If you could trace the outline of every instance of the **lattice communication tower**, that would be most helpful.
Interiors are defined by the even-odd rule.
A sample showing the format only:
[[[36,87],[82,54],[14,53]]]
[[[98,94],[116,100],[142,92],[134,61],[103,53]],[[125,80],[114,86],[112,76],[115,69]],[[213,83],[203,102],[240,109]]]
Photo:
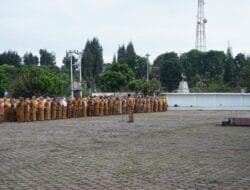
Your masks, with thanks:
[[[198,11],[197,18],[196,35],[196,49],[200,51],[206,51],[206,30],[205,26],[207,22],[207,19],[205,18],[204,7],[205,4],[204,0],[198,0]]]

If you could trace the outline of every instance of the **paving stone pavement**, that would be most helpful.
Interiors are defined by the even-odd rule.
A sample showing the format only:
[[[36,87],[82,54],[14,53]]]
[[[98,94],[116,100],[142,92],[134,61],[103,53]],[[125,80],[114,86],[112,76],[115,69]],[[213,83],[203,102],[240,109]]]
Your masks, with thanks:
[[[155,190],[176,189],[182,190],[187,189],[217,189],[225,190],[234,189],[245,190],[250,189],[250,128],[244,127],[226,127],[216,126],[216,122],[220,122],[225,118],[237,116],[250,116],[250,111],[170,111],[163,113],[136,114],[134,123],[126,122],[127,116],[117,116],[82,118],[29,123],[6,123],[0,124],[0,189],[32,190],[37,189],[42,190],[49,189],[117,189],[121,190],[140,189],[151,189]]]

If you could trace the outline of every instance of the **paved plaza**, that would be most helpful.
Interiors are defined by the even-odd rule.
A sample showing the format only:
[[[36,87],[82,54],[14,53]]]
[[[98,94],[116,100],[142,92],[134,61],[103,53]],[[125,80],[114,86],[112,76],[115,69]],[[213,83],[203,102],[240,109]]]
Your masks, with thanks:
[[[250,111],[182,111],[178,110],[158,113],[136,114],[134,123],[127,123],[127,116],[120,116],[94,117],[27,123],[6,123],[0,124],[0,189],[21,189],[25,190],[42,189],[116,189],[120,190],[127,189],[147,189],[158,190],[177,189],[181,190],[188,189],[250,189],[250,127],[226,127],[216,126],[217,122],[229,117],[244,116],[250,117]]]

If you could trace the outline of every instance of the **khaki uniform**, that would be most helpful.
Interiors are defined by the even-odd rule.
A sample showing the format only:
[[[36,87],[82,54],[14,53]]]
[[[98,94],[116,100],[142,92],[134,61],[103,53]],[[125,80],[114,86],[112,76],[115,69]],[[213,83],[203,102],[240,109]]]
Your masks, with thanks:
[[[118,108],[118,114],[122,114],[122,99],[119,99]]]
[[[119,114],[118,113],[119,99],[117,97],[114,101],[113,108],[113,114],[115,115]]]
[[[86,98],[84,98],[83,103],[83,117],[87,117],[88,106],[88,102]]]
[[[109,110],[108,108],[109,112],[109,115],[113,115],[114,109],[114,102],[113,97],[110,97],[108,100],[108,106]]]
[[[45,108],[45,103],[43,98],[40,98],[38,102],[37,108],[38,110],[38,116],[37,120],[40,121],[44,121],[44,116],[45,110],[44,112]]]
[[[79,109],[78,113],[78,117],[82,117],[83,115],[83,108],[82,103],[83,105],[83,101],[84,100],[80,99],[78,101],[78,111]]]
[[[51,104],[49,99],[47,99],[45,103],[45,120],[51,120]]]
[[[62,119],[62,107],[59,102],[58,102],[56,106],[56,119]]]
[[[3,123],[4,119],[4,104],[3,100],[0,100],[0,123]]]
[[[122,102],[122,114],[126,114],[127,112],[127,103],[126,99],[123,99]]]
[[[55,120],[57,117],[57,103],[55,99],[51,102],[51,120]]]
[[[78,100],[77,99],[73,99],[73,103],[72,101],[73,107],[73,117],[76,118],[78,117]]]
[[[154,101],[154,106],[153,110],[154,112],[158,112],[158,100],[156,98]]]
[[[10,121],[11,113],[11,106],[10,99],[9,98],[5,98],[4,101],[4,120],[6,121]]]
[[[28,122],[30,121],[30,102],[27,98],[24,102],[24,113],[25,121]]]
[[[94,101],[94,116],[99,116],[99,114],[100,102],[99,98],[95,98]]]
[[[16,113],[17,121],[20,122],[24,122],[25,121],[24,116],[24,102],[23,98],[20,98],[20,100],[18,104],[17,103]]]
[[[133,98],[129,97],[127,101],[127,105],[128,117],[128,121],[130,122],[134,122],[133,111],[134,113],[133,106],[134,108],[133,103],[134,103]]]
[[[104,101],[101,97],[100,101],[99,106],[100,104],[99,109],[99,114],[100,116],[104,116]]]
[[[149,113],[151,109],[150,100],[148,97],[146,100],[147,109],[146,112]]]
[[[64,97],[61,101],[62,111],[62,119],[66,119],[67,117],[67,103]]]
[[[14,99],[12,99],[11,102],[10,118],[10,121],[13,121],[11,122],[16,121],[16,103]]]
[[[37,101],[35,97],[36,96],[33,96],[31,101],[30,102],[30,121],[36,121],[37,117],[36,119],[37,105]]]
[[[104,101],[104,116],[108,116],[109,114],[109,106],[108,101],[106,98]]]

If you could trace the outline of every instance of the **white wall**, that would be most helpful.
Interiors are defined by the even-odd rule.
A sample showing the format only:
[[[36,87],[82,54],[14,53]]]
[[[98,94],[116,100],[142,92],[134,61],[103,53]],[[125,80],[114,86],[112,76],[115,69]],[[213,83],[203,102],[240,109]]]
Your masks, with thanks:
[[[168,105],[171,107],[175,107],[176,104],[179,107],[190,107],[196,108],[194,107],[201,108],[223,108],[221,109],[228,108],[241,108],[247,109],[246,108],[250,110],[250,94],[248,93],[187,93],[183,94],[179,93],[167,93],[163,95],[166,95],[168,100]]]

